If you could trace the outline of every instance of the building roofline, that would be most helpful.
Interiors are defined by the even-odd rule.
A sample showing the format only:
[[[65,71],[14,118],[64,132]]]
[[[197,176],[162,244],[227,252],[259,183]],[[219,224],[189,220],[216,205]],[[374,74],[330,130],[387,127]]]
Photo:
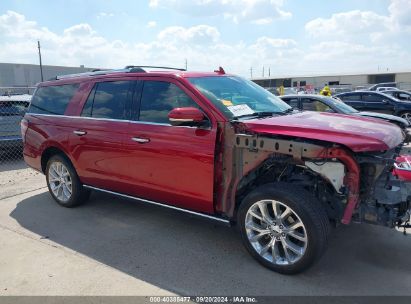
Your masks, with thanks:
[[[305,78],[326,77],[331,77],[352,76],[366,76],[371,75],[392,74],[401,74],[410,73],[411,75],[411,71],[377,71],[379,72],[359,73],[331,73],[304,75],[284,75],[261,77],[253,77],[250,79],[255,80],[260,80],[281,79],[286,79],[301,78]]]

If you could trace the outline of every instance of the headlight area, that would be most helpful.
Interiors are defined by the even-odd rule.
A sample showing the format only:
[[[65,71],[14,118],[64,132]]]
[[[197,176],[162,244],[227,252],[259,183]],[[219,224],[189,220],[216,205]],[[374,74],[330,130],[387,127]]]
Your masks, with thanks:
[[[411,157],[399,157],[395,149],[384,153],[379,153],[357,156],[357,160],[360,166],[361,177],[360,192],[360,204],[357,212],[352,219],[358,222],[363,222],[391,227],[401,227],[410,228],[409,222],[410,218],[411,198]]]

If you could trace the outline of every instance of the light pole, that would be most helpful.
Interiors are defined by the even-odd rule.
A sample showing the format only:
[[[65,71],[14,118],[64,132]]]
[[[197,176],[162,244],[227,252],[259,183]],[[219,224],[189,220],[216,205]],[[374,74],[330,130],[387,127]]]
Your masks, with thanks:
[[[41,52],[40,41],[38,41],[38,47],[39,59],[40,67],[41,79],[42,83],[44,81],[43,72],[42,61]]]

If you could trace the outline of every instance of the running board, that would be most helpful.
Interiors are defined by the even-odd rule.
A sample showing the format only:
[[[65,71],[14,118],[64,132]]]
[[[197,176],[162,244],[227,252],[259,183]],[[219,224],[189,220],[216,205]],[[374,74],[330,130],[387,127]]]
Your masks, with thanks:
[[[116,192],[103,189],[87,185],[82,185],[86,188],[94,190],[111,194],[126,198],[144,202],[154,205],[164,207],[175,210],[202,217],[212,220],[218,221],[226,224],[230,226],[232,226],[231,225],[230,221],[222,218],[205,214],[185,209],[165,204],[152,201],[145,199],[132,196],[123,194]]]

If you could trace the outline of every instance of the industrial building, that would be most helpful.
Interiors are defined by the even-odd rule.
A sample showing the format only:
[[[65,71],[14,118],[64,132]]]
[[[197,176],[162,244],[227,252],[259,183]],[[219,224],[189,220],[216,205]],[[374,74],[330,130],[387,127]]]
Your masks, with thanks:
[[[346,86],[352,89],[363,86],[367,86],[372,84],[390,82],[396,82],[405,89],[411,89],[406,87],[411,86],[411,71],[406,72],[381,72],[366,74],[336,74],[312,76],[298,76],[276,77],[271,77],[253,78],[252,80],[263,87],[267,88],[284,86],[285,87],[300,87],[311,86],[315,88],[321,88],[326,84],[332,86]]]
[[[29,64],[3,63],[0,63],[0,87],[32,87],[37,83],[41,81],[41,73],[39,65]],[[44,80],[50,79],[60,75],[75,73],[80,73],[90,71],[94,68],[87,68],[83,66],[76,67],[54,66],[46,65],[42,65],[43,77]]]

